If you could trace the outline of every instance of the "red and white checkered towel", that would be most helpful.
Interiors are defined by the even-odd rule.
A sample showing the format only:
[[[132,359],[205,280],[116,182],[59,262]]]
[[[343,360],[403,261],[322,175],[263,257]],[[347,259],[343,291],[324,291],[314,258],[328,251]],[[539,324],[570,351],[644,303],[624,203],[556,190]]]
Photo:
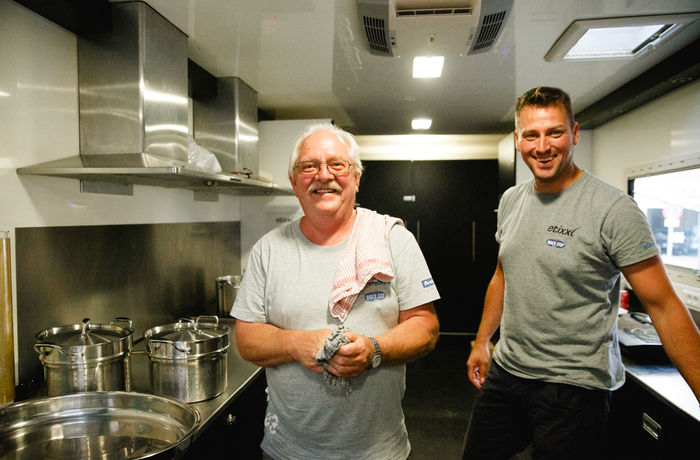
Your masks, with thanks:
[[[357,215],[350,238],[337,268],[334,284],[330,294],[329,305],[331,315],[339,320],[343,324],[358,295],[369,281],[373,278],[383,282],[388,282],[392,280],[394,275],[390,265],[387,247],[386,243],[390,229],[395,225],[403,225],[403,220],[386,215],[382,215],[370,210],[362,208],[357,208]]]

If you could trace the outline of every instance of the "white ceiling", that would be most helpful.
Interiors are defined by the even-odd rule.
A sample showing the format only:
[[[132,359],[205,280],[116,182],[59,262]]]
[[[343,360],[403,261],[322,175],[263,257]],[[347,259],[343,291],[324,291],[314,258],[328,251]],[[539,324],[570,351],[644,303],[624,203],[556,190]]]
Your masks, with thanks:
[[[420,116],[434,119],[430,134],[483,134],[506,133],[512,129],[513,104],[519,95],[533,86],[546,85],[563,87],[571,95],[575,110],[582,110],[687,45],[700,35],[699,21],[672,37],[669,43],[636,60],[592,62],[545,62],[543,58],[557,38],[573,20],[631,15],[644,15],[700,11],[700,1],[691,0],[517,0],[505,28],[494,47],[487,53],[469,56],[447,55],[442,79],[416,80],[411,77],[411,55],[398,58],[369,55],[357,18],[355,0],[146,0],[150,5],[188,34],[189,58],[215,76],[238,76],[258,92],[258,106],[277,119],[333,118],[337,124],[356,134],[411,134],[410,119]]]

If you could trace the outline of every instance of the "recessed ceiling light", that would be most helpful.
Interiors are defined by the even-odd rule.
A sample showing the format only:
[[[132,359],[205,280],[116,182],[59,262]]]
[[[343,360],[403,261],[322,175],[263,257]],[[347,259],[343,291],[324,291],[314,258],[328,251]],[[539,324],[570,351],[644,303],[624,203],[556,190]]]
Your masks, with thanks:
[[[432,123],[431,119],[424,118],[421,118],[417,119],[413,119],[412,122],[412,129],[417,130],[426,130],[430,128]]]
[[[700,13],[684,13],[682,14],[593,19],[587,20],[575,20],[563,33],[544,57],[545,61],[566,60],[593,60],[634,58],[643,54],[652,47],[658,47],[660,43],[689,23],[700,17]]]
[[[441,76],[444,60],[444,56],[415,56],[413,62],[413,78],[437,78]]]

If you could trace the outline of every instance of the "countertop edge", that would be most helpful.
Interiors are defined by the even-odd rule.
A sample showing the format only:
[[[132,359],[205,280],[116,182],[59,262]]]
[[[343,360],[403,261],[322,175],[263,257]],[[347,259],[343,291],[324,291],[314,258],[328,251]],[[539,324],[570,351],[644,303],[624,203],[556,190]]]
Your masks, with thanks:
[[[623,358],[627,376],[634,379],[665,403],[682,414],[700,422],[700,406],[692,391],[677,369],[671,364],[643,364],[637,363],[627,358]]]

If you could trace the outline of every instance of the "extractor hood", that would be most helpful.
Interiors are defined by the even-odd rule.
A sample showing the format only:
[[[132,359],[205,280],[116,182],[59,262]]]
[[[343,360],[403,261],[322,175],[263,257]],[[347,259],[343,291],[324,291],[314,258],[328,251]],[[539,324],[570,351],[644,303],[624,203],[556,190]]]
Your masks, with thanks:
[[[211,172],[188,165],[188,85],[187,36],[144,2],[112,3],[112,31],[78,35],[78,71],[80,155],[17,169],[18,174],[55,176],[81,179],[82,191],[129,194],[128,190],[111,187],[94,186],[94,182],[128,185],[137,184],[214,190],[231,193],[258,194],[292,194],[291,190],[281,189],[274,183],[233,174]]]

